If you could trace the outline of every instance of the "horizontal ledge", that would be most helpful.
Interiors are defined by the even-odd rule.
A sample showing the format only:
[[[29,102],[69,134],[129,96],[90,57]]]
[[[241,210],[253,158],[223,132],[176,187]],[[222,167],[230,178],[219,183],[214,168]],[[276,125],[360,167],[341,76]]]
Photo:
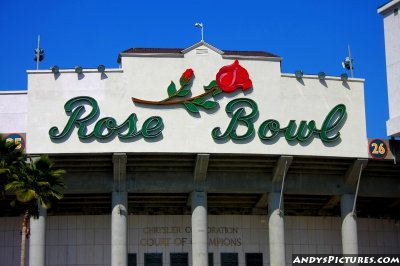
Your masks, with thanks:
[[[319,79],[317,74],[315,75],[304,75],[299,79]],[[341,81],[341,77],[339,76],[327,76],[323,79],[326,80],[334,80]],[[364,82],[365,80],[366,79],[358,78],[351,78],[349,77],[347,81],[348,82]],[[295,74],[287,73],[281,73],[281,77],[283,77],[296,78]]]
[[[383,15],[386,12],[390,11],[390,9],[394,8],[400,1],[398,0],[393,0],[395,1],[390,1],[387,3],[381,6],[377,9],[377,13],[379,13]]]
[[[222,55],[222,58],[225,59],[234,59],[251,60],[269,61],[277,62],[281,62],[282,60],[282,58],[280,57],[275,57],[259,56],[255,56],[237,55]]]
[[[136,53],[132,54],[124,53],[122,55],[121,53],[121,58],[124,57],[146,57],[165,58],[184,58],[186,54],[168,53]],[[253,60],[257,60],[270,61],[279,62],[283,59],[280,57],[276,57],[256,56],[234,55],[223,55],[224,54],[221,55],[223,59],[234,59]]]
[[[51,69],[45,70],[27,70],[27,73],[30,74],[53,74]],[[109,69],[105,69],[105,71],[103,73],[123,73],[123,69],[121,68],[111,68]],[[96,69],[98,68],[88,68],[86,69],[82,69],[83,73],[97,73],[101,74],[102,72],[100,72]],[[59,71],[60,75],[62,73],[72,73],[77,74],[74,68],[70,68],[66,69],[60,69]]]
[[[171,58],[183,58],[184,56],[184,54],[170,53],[121,53],[120,55],[121,59],[123,57],[154,57]]]
[[[27,90],[16,90],[14,91],[0,91],[0,95],[10,95],[23,94],[27,94]]]

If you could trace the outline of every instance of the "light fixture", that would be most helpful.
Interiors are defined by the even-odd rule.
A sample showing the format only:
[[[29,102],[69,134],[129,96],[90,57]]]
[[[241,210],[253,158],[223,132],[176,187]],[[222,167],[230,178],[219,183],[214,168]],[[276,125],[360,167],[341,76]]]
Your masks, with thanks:
[[[324,80],[326,76],[325,72],[319,72],[318,75],[319,80]]]
[[[304,74],[302,70],[296,70],[295,73],[295,77],[299,79],[302,78],[303,74]]]
[[[75,73],[80,74],[84,73],[83,72],[83,70],[81,66],[76,66],[75,69]]]
[[[343,82],[346,82],[348,79],[348,75],[345,73],[343,73],[343,75],[342,73],[340,77]]]
[[[59,68],[56,64],[55,66],[53,66],[50,68],[53,74],[58,74],[59,72]]]
[[[354,69],[353,63],[353,59],[350,59],[350,57],[346,57],[342,63],[342,67],[345,69],[350,70],[350,69]]]
[[[42,49],[38,48],[34,50],[35,54],[34,61],[36,61],[37,63],[37,61],[41,62],[44,58],[44,49]]]
[[[204,31],[203,29],[204,27],[202,22],[197,22],[196,24],[195,22],[195,27],[200,28],[201,30],[201,41],[204,41]]]
[[[101,66],[100,64],[97,68],[98,72],[104,73],[105,69],[105,66],[101,64]]]

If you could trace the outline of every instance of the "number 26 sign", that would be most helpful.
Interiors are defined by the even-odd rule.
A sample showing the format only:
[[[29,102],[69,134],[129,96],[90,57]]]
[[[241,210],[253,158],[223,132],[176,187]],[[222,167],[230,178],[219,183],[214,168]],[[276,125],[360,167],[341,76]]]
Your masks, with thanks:
[[[369,142],[369,153],[373,159],[385,159],[387,155],[388,151],[388,148],[384,140],[380,139],[374,139]]]

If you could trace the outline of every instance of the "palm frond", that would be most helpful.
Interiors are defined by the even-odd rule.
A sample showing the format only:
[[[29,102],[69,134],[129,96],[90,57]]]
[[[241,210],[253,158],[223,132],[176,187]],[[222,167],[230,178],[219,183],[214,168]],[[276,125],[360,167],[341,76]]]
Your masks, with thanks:
[[[15,192],[17,200],[23,202],[39,201],[42,206],[46,208],[49,208],[54,200],[58,200],[63,198],[63,195],[60,190],[65,187],[63,180],[63,175],[65,174],[65,170],[59,169],[54,169],[54,163],[50,160],[48,156],[42,156],[37,160],[31,161],[30,163],[20,162],[16,166],[8,184],[4,187],[8,190]]]
[[[32,201],[32,200],[37,198],[37,192],[31,189],[26,189],[24,190],[20,190],[16,192],[16,196],[18,201],[25,203]]]
[[[10,173],[10,169],[6,168],[0,168],[0,174],[5,174]]]

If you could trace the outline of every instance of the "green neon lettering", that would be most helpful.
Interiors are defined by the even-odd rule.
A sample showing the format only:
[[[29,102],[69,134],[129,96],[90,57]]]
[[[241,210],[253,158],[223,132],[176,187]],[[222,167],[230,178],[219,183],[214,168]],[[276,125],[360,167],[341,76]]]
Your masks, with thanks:
[[[59,133],[59,129],[56,127],[52,127],[49,131],[49,135],[51,139],[56,140],[64,138],[72,132],[74,125],[78,127],[78,135],[80,139],[85,139],[89,138],[93,136],[93,134],[86,134],[87,129],[86,124],[91,122],[96,115],[99,111],[98,105],[95,99],[85,96],[79,96],[71,99],[66,103],[64,107],[66,114],[70,116],[69,120],[61,133]],[[91,106],[92,108],[88,115],[82,117],[86,110],[84,104]]]
[[[277,120],[271,119],[264,121],[260,126],[258,131],[258,135],[260,139],[265,140],[271,140],[277,136],[279,134],[280,130],[280,124]],[[269,131],[272,133],[268,136],[267,137],[268,132]]]
[[[316,130],[315,121],[313,120],[307,123],[307,121],[301,120],[296,132],[296,121],[291,119],[286,129],[281,129],[285,131],[285,137],[287,141],[291,141],[296,140],[303,142],[307,141],[313,134]]]
[[[217,127],[212,130],[212,137],[215,139],[224,139],[228,137],[237,140],[246,139],[250,137],[254,134],[254,125],[252,120],[258,114],[258,109],[257,105],[253,100],[245,98],[238,98],[240,99],[235,99],[229,102],[225,110],[228,115],[233,113],[232,118],[227,128],[223,134],[221,132],[221,128]],[[239,125],[245,126],[247,129],[245,133],[239,136],[236,131]],[[244,107],[240,107],[243,105],[251,108],[251,112],[247,115]],[[238,106],[239,107],[234,113],[234,111]]]
[[[141,131],[137,131],[137,125],[136,127],[137,122],[137,118],[136,114],[132,113],[120,126],[117,127],[118,133],[118,137],[121,139],[129,139],[137,136],[141,134]],[[122,133],[120,133],[127,129],[126,128],[128,129],[128,132],[124,134]]]
[[[304,120],[300,121],[298,126],[295,120],[290,120],[287,127],[281,128],[279,121],[273,119],[269,119],[263,122],[258,129],[258,135],[261,140],[266,141],[270,141],[278,137],[281,131],[287,141],[291,141],[306,142],[314,136],[319,135],[322,142],[332,142],[336,140],[340,137],[340,127],[346,115],[346,108],[344,104],[339,104],[332,109],[328,114],[325,119],[320,130],[316,126],[316,122],[312,120],[308,122]],[[226,108],[227,114],[233,114],[230,122],[224,133],[221,133],[220,127],[213,128],[212,137],[215,139],[223,139],[227,138],[236,139],[245,139],[251,137],[254,131],[253,119],[256,115],[258,111],[257,104],[252,100],[244,98],[236,99],[229,102]],[[239,136],[235,133],[239,123],[247,127],[247,132]],[[250,106],[252,110],[251,114],[246,115],[244,107],[238,107],[242,105]]]
[[[340,104],[336,106],[328,113],[328,114],[325,119],[319,132],[320,138],[323,142],[332,142],[336,140],[340,137],[340,133],[338,128],[342,123],[342,122],[346,116],[346,107],[344,104]]]
[[[162,118],[158,116],[154,116],[147,119],[144,123],[142,127],[142,133],[145,138],[154,138],[160,135],[162,131],[163,127],[163,125]]]
[[[107,139],[117,134],[120,139],[130,139],[142,134],[143,138],[156,138],[162,134],[163,126],[162,118],[158,116],[153,116],[145,120],[141,130],[137,131],[137,119],[136,114],[132,114],[120,125],[118,125],[116,120],[111,117],[102,118],[97,121],[92,132],[87,135],[87,126],[94,122],[100,111],[99,107],[96,100],[87,96],[82,96],[71,99],[67,102],[64,107],[66,114],[70,116],[68,122],[60,134],[58,127],[52,127],[49,131],[50,138],[54,140],[59,140],[67,137],[72,133],[74,126],[78,127],[78,137],[82,140],[90,138],[101,140]],[[84,105],[88,105],[92,107],[91,111],[84,117],[86,110]]]
[[[113,135],[114,133],[115,127],[116,129],[117,124],[116,120],[113,118],[107,117],[99,120],[96,124],[93,132],[96,139],[106,139]],[[107,131],[106,135],[102,133],[105,131]]]
[[[70,99],[64,106],[65,111],[69,118],[63,130],[60,132],[58,127],[55,126],[49,129],[49,135],[52,140],[58,140],[69,137],[76,126],[78,129],[77,135],[81,140],[93,138],[100,140],[111,138],[116,134],[121,139],[130,139],[140,135],[144,138],[155,138],[161,135],[164,127],[162,118],[158,116],[152,116],[145,120],[140,131],[137,128],[137,116],[133,112],[120,126],[113,117],[106,117],[95,121],[100,113],[100,109],[96,100],[87,96],[80,96]],[[258,130],[258,135],[261,140],[267,141],[272,140],[278,136],[281,131],[284,135],[286,140],[304,142],[312,138],[315,134],[319,135],[322,142],[333,142],[340,138],[340,128],[347,114],[345,105],[339,104],[332,109],[328,114],[322,124],[321,129],[317,129],[314,119],[308,122],[302,119],[297,127],[296,120],[290,120],[286,128],[280,128],[279,121],[272,119],[267,120],[262,123]],[[212,130],[211,134],[214,139],[224,139],[229,138],[235,140],[242,140],[247,139],[253,136],[255,131],[254,120],[258,113],[258,107],[255,101],[247,98],[241,98],[230,101],[227,105],[224,111],[232,118],[223,134],[220,127],[216,127]],[[93,132],[87,133],[87,127],[95,122]],[[240,134],[236,133],[239,127],[245,128],[245,132]],[[90,108],[88,112],[85,108]]]

